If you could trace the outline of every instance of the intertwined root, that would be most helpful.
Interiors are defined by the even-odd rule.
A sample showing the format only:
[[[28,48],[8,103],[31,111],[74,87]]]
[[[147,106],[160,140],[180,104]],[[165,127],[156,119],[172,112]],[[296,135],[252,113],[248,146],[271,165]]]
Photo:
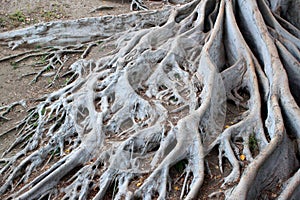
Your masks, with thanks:
[[[146,13],[138,13],[115,17],[106,17],[48,24],[13,32],[12,37],[7,33],[0,34],[0,40],[10,41],[12,49],[24,44],[39,44],[43,46],[50,41],[58,45],[67,43],[72,44],[75,38],[86,44],[46,51],[50,66],[57,64],[64,66],[61,56],[71,53],[82,53],[82,59],[97,45],[112,46],[116,50],[96,61],[81,59],[70,66],[71,79],[65,87],[48,95],[18,126],[18,136],[13,146],[23,144],[23,149],[11,158],[3,158],[4,166],[1,170],[2,185],[0,189],[1,194],[9,194],[18,199],[32,199],[42,197],[70,199],[101,199],[107,196],[117,199],[138,197],[144,199],[168,199],[171,190],[180,191],[180,198],[193,199],[200,193],[206,171],[211,171],[205,166],[208,156],[214,148],[218,148],[219,168],[222,174],[229,167],[231,172],[223,178],[221,190],[215,188],[210,197],[224,193],[227,199],[254,199],[272,192],[284,199],[297,195],[299,186],[299,162],[296,156],[298,151],[294,144],[299,148],[300,128],[299,91],[300,57],[299,30],[279,16],[274,16],[265,1],[197,0],[176,8]],[[180,188],[174,189],[170,174],[171,168],[183,161],[184,181]],[[62,37],[57,31],[65,33],[78,27],[78,37]],[[239,110],[238,116],[230,117],[228,110],[234,104]],[[60,68],[53,79],[59,77]],[[224,164],[224,159],[228,160],[230,166]],[[54,35],[57,40],[48,40]],[[39,29],[50,25],[48,29]],[[33,174],[37,169],[41,173]],[[26,37],[19,39],[26,32]],[[86,27],[89,33],[83,32]],[[43,74],[43,69],[37,77]]]

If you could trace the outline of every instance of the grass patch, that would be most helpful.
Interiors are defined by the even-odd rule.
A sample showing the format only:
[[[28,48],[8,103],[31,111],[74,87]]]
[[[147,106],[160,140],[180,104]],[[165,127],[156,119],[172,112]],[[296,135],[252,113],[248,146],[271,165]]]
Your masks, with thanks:
[[[26,20],[26,18],[23,12],[19,10],[14,13],[9,15],[9,18],[12,20],[20,22],[25,22]]]
[[[182,173],[183,173],[184,169],[185,171],[186,166],[188,163],[189,162],[185,159],[186,160],[182,160],[175,164],[174,167],[177,172]]]
[[[70,80],[69,78],[66,78],[64,82],[65,85],[67,85]]]
[[[41,111],[41,114],[44,115],[46,111],[46,109],[44,107]]]
[[[55,11],[45,11],[41,16],[47,20],[56,19],[54,18],[59,18],[59,15],[56,14]]]
[[[57,147],[53,150],[49,151],[48,155],[55,156],[59,156],[60,152],[60,148],[58,147]]]
[[[14,70],[18,68],[18,64],[16,62],[12,62],[10,63]]]
[[[5,27],[6,21],[7,20],[3,17],[0,17],[0,26],[1,28]]]
[[[251,151],[253,151],[251,152],[258,150],[258,142],[255,136],[253,135],[255,134],[253,134],[249,136],[249,145],[248,143],[250,150]]]

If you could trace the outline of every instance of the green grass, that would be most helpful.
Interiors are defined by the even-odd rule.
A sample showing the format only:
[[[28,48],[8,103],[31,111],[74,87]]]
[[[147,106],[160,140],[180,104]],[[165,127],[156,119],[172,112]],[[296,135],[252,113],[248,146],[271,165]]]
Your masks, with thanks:
[[[11,65],[11,67],[12,65],[14,70],[18,68],[18,64],[15,62],[11,62],[11,64],[10,62]]]
[[[54,17],[55,15],[56,14],[51,11],[46,11],[42,14],[42,18],[43,17],[47,19],[50,19]]]
[[[187,160],[182,160],[180,161],[174,165],[174,168],[178,171],[176,172],[182,173],[185,169],[187,164]]]
[[[253,134],[249,136],[249,145],[248,143],[250,150],[250,151],[254,151],[258,150],[258,142],[254,135],[255,134]]]
[[[48,78],[48,84],[51,84],[52,83],[52,79],[50,78]]]
[[[69,81],[71,79],[67,78],[66,78],[64,82],[65,86]]]
[[[42,56],[40,60],[41,65],[42,64],[46,64],[47,62],[47,57],[46,56]],[[49,65],[49,70],[47,69],[48,71],[51,69]]]
[[[36,122],[32,125],[36,128],[38,125],[38,123]]]
[[[45,18],[47,20],[59,19],[60,17],[60,15],[56,13],[58,12],[58,11],[54,9],[55,10],[45,11],[42,13],[41,17]]]
[[[9,15],[9,18],[16,21],[21,22],[25,22],[26,20],[26,18],[23,12],[19,10],[14,13]]]
[[[41,111],[41,114],[44,115],[46,111],[46,109],[44,107]]]
[[[0,27],[3,27],[4,26],[6,22],[5,18],[1,17],[0,18]]]
[[[60,148],[58,146],[55,150],[51,150],[48,154],[52,156],[58,156],[60,152]]]
[[[46,69],[46,71],[50,71],[51,70],[51,66],[48,66]]]

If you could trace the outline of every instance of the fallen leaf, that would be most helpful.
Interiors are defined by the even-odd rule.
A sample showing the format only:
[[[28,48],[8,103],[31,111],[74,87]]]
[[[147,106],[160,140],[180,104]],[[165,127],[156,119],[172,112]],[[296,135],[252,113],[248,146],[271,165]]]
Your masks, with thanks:
[[[229,128],[230,126],[229,125],[225,125],[225,129]]]
[[[139,182],[135,185],[138,187],[139,187],[143,184],[140,182]]]
[[[241,154],[240,156],[240,160],[244,161],[246,159],[245,155]]]
[[[276,196],[278,195],[274,193],[273,192],[271,196],[274,198],[278,197]]]
[[[180,187],[176,186],[173,188],[177,191],[180,189],[178,188]]]

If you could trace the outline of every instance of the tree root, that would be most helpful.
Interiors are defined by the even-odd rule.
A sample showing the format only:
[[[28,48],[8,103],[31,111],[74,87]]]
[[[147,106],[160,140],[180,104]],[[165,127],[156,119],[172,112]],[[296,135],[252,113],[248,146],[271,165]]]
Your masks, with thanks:
[[[12,109],[16,106],[20,105],[25,108],[26,108],[26,101],[22,100],[21,101],[15,102],[9,105],[3,106],[0,107],[0,119],[8,120],[10,119],[4,116],[7,115],[11,110]],[[0,134],[0,137],[4,135],[5,134]]]
[[[16,140],[7,151],[18,145],[23,145],[21,151],[11,158],[4,158],[0,161],[7,164],[1,169],[1,193],[17,199],[35,199],[39,197],[70,199],[102,199],[111,192],[111,199],[130,199],[134,198],[149,199],[167,199],[172,192],[171,168],[181,161],[185,161],[183,172],[184,180],[179,191],[180,199],[196,199],[203,186],[205,177],[208,155],[214,149],[218,149],[219,170],[223,175],[221,188],[211,192],[209,197],[225,195],[225,199],[252,199],[261,198],[271,190],[281,199],[292,198],[299,194],[299,148],[300,144],[299,75],[299,30],[287,21],[273,13],[266,1],[220,0],[196,0],[177,7],[169,7],[159,11],[138,12],[125,15],[41,24],[24,29],[0,34],[0,41],[6,42],[13,49],[26,44],[45,46],[51,44],[56,46],[9,57],[1,60],[19,58],[18,63],[32,56],[46,55],[47,65],[36,76],[36,80],[50,67],[59,69],[54,76],[54,81],[59,78],[60,68],[66,64],[64,55],[71,53],[81,53],[81,59],[72,64],[66,74],[71,76],[68,83],[60,89],[45,96],[20,124]],[[115,47],[113,51],[95,61],[83,59],[100,43],[104,45]],[[230,101],[237,107],[238,115],[231,118],[227,111]],[[34,170],[41,170],[41,174],[33,175]],[[59,160],[54,164],[50,161],[54,159]],[[224,158],[230,165],[225,166]]]

